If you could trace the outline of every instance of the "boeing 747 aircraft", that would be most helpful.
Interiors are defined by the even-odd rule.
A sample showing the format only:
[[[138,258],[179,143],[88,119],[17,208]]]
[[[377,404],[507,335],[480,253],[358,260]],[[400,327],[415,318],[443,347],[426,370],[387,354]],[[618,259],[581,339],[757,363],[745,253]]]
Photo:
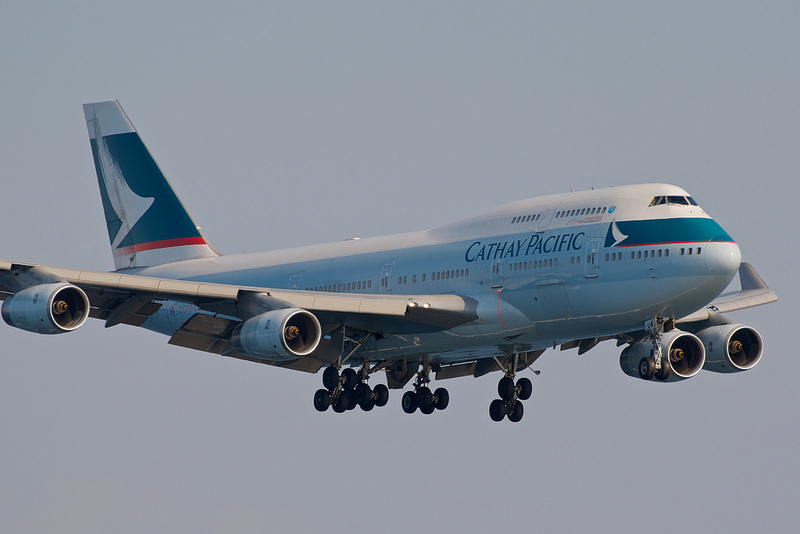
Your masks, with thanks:
[[[207,241],[170,186],[117,101],[86,104],[84,109],[116,271],[102,272],[0,260],[0,295],[3,319],[10,326],[45,335],[74,331],[90,317],[104,320],[107,327],[128,324],[168,335],[170,344],[290,369],[322,374],[322,387],[312,397],[318,411],[370,410],[387,403],[390,390],[414,386],[402,395],[403,411],[429,413],[449,406],[448,390],[430,387],[430,381],[500,372],[497,398],[488,405],[492,420],[520,421],[533,386],[529,378],[516,376],[531,365],[549,348],[589,350],[604,340],[617,340],[622,372],[635,378],[662,383],[689,379],[703,370],[728,374],[752,369],[762,357],[763,341],[756,329],[723,318],[724,313],[776,301],[776,294],[742,258],[736,242],[685,190],[672,185],[648,184],[570,193],[522,200],[431,230],[246,255],[220,255]],[[738,271],[741,289],[721,296]],[[384,371],[386,384],[369,385],[377,371]]]

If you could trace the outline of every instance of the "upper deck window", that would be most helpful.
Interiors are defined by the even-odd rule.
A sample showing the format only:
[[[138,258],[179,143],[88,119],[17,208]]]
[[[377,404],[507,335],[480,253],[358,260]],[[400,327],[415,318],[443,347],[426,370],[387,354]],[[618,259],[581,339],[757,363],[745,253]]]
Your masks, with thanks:
[[[698,205],[694,199],[690,197],[680,196],[671,196],[656,196],[651,202],[649,206],[651,207],[653,206],[669,204],[674,205],[689,205],[696,206]]]

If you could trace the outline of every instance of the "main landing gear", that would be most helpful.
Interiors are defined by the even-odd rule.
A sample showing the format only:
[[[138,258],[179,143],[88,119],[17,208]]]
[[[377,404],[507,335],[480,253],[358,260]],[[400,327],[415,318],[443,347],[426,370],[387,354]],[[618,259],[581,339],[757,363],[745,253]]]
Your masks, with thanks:
[[[444,388],[437,388],[433,393],[429,387],[430,381],[430,363],[425,361],[422,369],[417,374],[414,384],[414,391],[407,391],[402,398],[402,408],[404,412],[410,414],[415,412],[419,408],[420,412],[427,415],[431,414],[435,409],[443,410],[449,405],[449,392]]]
[[[501,421],[507,416],[510,421],[514,422],[518,422],[522,419],[524,412],[522,401],[530,398],[532,394],[532,383],[527,377],[523,377],[514,382],[515,375],[518,362],[518,357],[516,354],[511,360],[509,367],[505,371],[505,376],[498,382],[498,394],[500,398],[492,401],[489,407],[489,414],[491,419],[497,422]]]
[[[353,409],[359,405],[363,411],[369,411],[376,407],[383,407],[388,403],[389,393],[387,386],[382,384],[377,384],[373,390],[367,383],[370,372],[369,363],[365,361],[359,374],[352,368],[346,368],[340,374],[338,369],[333,366],[326,367],[323,373],[323,389],[317,390],[314,396],[314,408],[323,413],[330,407],[338,414]]]

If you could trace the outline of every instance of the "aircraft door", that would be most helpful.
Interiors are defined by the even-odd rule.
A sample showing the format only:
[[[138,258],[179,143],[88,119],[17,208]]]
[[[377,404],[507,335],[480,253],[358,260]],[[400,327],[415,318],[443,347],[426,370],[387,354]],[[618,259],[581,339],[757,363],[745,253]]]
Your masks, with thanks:
[[[498,258],[492,266],[491,281],[491,285],[492,289],[500,289],[503,287],[504,265],[504,261]]]
[[[288,288],[293,290],[296,289],[300,289],[301,282],[303,277],[302,273],[298,273],[290,276],[289,281]]]
[[[598,276],[599,270],[601,240],[590,240],[587,244],[587,254],[585,266],[585,278],[594,278]]]
[[[392,294],[392,287],[391,283],[394,264],[390,262],[386,262],[382,267],[379,283],[379,293],[384,294]]]

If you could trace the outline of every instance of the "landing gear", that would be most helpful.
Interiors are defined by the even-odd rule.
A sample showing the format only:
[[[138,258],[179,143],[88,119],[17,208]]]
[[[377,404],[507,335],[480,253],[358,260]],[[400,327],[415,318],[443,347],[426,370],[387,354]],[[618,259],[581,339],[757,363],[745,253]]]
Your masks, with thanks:
[[[407,391],[402,398],[402,408],[404,412],[409,414],[413,413],[418,409],[424,414],[428,415],[432,414],[435,410],[444,410],[449,404],[449,392],[444,388],[437,388],[433,393],[429,387],[430,381],[430,363],[426,360],[423,364],[422,369],[417,374],[414,384],[414,391]]]
[[[346,368],[340,374],[338,369],[334,366],[326,367],[323,373],[322,380],[324,389],[317,390],[313,402],[316,410],[323,412],[332,407],[334,412],[341,413],[354,409],[357,405],[364,411],[369,411],[376,407],[383,407],[388,403],[389,393],[387,386],[378,383],[373,390],[367,383],[368,377],[371,372],[368,361],[364,361],[360,373],[352,368]]]
[[[522,418],[524,413],[524,409],[521,401],[530,399],[532,392],[532,383],[527,377],[523,377],[514,382],[518,360],[517,355],[510,359],[510,364],[505,371],[505,376],[501,378],[498,384],[498,396],[501,398],[491,401],[489,408],[489,414],[491,419],[497,422],[501,421],[507,416],[510,421],[515,422],[519,422]]]
[[[653,347],[649,357],[645,357],[640,360],[638,367],[638,372],[640,377],[645,380],[649,380],[654,377],[661,381],[665,381],[670,377],[671,370],[669,358],[662,358],[662,345],[661,341],[663,333],[674,327],[674,319],[666,320],[663,318],[657,317],[645,322],[645,330],[649,333],[649,337],[652,341]]]

